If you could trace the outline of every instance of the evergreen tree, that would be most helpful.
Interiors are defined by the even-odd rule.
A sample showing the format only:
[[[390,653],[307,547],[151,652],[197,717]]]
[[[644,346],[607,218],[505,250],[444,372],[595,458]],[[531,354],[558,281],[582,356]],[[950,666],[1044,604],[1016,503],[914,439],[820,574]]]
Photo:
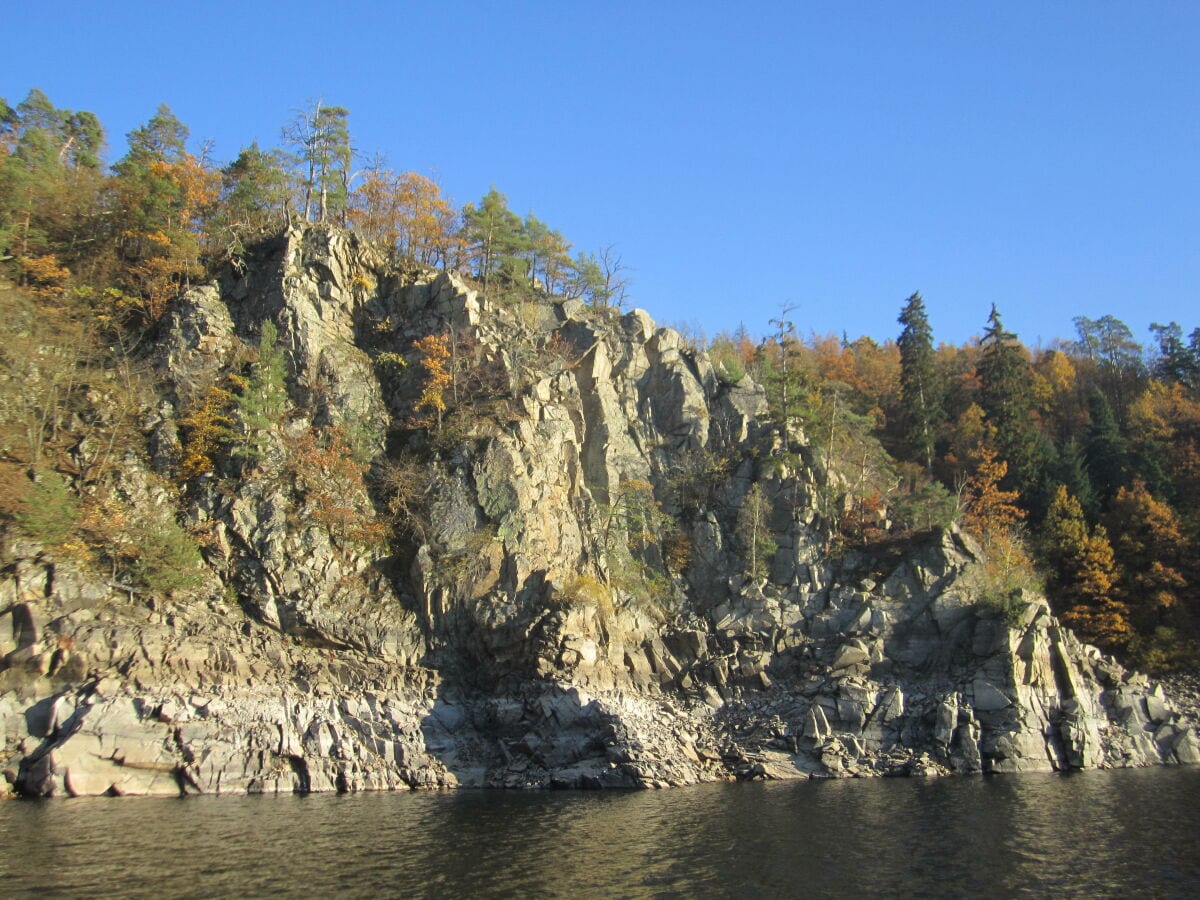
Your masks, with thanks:
[[[235,160],[222,169],[222,225],[238,233],[252,234],[282,227],[290,218],[290,181],[284,159],[278,151],[263,151],[256,141],[242,149]]]
[[[93,247],[98,239],[99,207],[103,181],[99,156],[105,134],[93,113],[56,109],[43,92],[35,88],[15,109],[4,103],[0,109],[0,260],[16,258],[21,282],[39,291],[61,290],[69,273],[64,267],[78,260],[81,247]]]
[[[202,217],[217,197],[220,177],[185,149],[189,131],[166,105],[161,105],[149,122],[128,134],[129,152],[114,166],[119,212],[119,251],[127,269],[123,287],[141,297],[143,318],[152,323],[160,318],[171,295],[201,273],[199,235],[203,225]]]
[[[1129,476],[1129,455],[1127,445],[1119,430],[1111,407],[1104,393],[1094,388],[1088,399],[1089,423],[1085,434],[1084,453],[1088,473],[1101,505],[1106,507],[1116,493],[1117,489],[1126,484]]]
[[[1155,377],[1168,382],[1176,382],[1192,390],[1200,389],[1200,328],[1193,330],[1188,343],[1184,343],[1181,325],[1175,322],[1165,325],[1154,323],[1149,327],[1155,336],[1158,347],[1158,354],[1153,367]]]
[[[249,375],[237,400],[237,418],[242,441],[235,451],[235,455],[256,464],[263,461],[273,432],[287,408],[286,365],[284,353],[278,345],[278,332],[273,322],[267,319],[262,325],[257,360],[252,364]]]
[[[325,105],[320,99],[299,112],[283,131],[284,140],[294,148],[301,186],[303,216],[305,221],[326,222],[334,213],[343,218],[348,203],[353,155],[348,126],[349,111],[345,107]]]
[[[1035,426],[1033,420],[1032,383],[1029,365],[1015,334],[1004,329],[997,308],[993,305],[981,343],[981,353],[978,369],[980,384],[979,399],[988,420],[995,428],[997,445],[1000,455],[1008,464],[1007,484],[1024,494],[1034,494],[1040,470]]]
[[[897,342],[900,353],[901,375],[900,416],[904,433],[905,448],[911,457],[923,463],[927,473],[932,473],[937,430],[944,417],[943,404],[943,389],[934,364],[935,357],[931,331],[920,292],[909,297],[898,319],[903,328]]]
[[[476,269],[476,275],[483,283],[485,296],[488,294],[496,276],[501,270],[505,260],[510,259],[521,242],[521,220],[508,207],[507,198],[493,187],[482,199],[478,206],[468,204],[463,211],[464,230]]]
[[[1077,440],[1071,439],[1063,448],[1058,456],[1058,463],[1053,472],[1053,476],[1057,483],[1065,488],[1072,498],[1078,502],[1090,521],[1094,521],[1099,513],[1099,504],[1088,473],[1084,452]]]

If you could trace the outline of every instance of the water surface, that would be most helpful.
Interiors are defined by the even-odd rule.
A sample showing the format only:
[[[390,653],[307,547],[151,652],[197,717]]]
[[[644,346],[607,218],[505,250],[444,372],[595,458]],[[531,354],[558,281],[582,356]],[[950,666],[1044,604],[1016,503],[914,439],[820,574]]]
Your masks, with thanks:
[[[1017,896],[1200,896],[1200,768],[981,778],[862,780],[715,785],[656,792],[586,793],[465,792],[159,799],[84,799],[0,803],[0,893],[6,896],[127,897],[319,896],[502,897]]]

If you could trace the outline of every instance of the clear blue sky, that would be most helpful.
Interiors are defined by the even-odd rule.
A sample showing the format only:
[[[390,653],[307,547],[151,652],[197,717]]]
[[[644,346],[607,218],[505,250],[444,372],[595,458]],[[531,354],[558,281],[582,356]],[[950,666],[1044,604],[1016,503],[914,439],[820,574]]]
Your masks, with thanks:
[[[894,337],[899,306],[914,289],[924,294],[937,339],[958,342],[981,330],[993,301],[1027,343],[1072,335],[1072,316],[1115,314],[1145,340],[1150,321],[1178,320],[1188,331],[1200,321],[1200,3],[1188,2],[706,2],[316,2],[92,3],[10,3],[3,16],[0,94],[14,103],[36,85],[58,106],[95,111],[109,130],[111,160],[124,153],[124,136],[164,102],[225,161],[253,139],[272,145],[293,110],[318,97],[350,108],[353,138],[364,152],[384,151],[393,167],[435,175],[460,206],[497,186],[518,213],[533,211],[584,250],[613,243],[633,272],[632,300],[662,321],[693,321],[711,333],[740,323],[760,334],[786,301],[801,330]]]

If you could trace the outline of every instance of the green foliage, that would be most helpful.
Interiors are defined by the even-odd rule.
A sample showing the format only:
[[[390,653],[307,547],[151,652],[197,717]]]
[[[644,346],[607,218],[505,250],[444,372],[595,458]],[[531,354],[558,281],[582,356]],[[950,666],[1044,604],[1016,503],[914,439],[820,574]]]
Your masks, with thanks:
[[[578,608],[595,607],[603,616],[611,618],[614,611],[611,589],[593,575],[584,573],[573,577],[555,596],[556,602],[564,608]]]
[[[155,507],[134,521],[129,531],[129,542],[125,549],[127,577],[135,584],[153,593],[169,593],[190,591],[200,586],[204,580],[201,555],[194,539],[181,527],[168,510]]]
[[[79,517],[79,504],[78,499],[63,476],[53,471],[46,471],[28,488],[22,510],[16,512],[15,519],[20,529],[33,539],[49,545],[61,544],[69,537]]]
[[[463,210],[464,232],[478,278],[483,282],[485,294],[490,294],[497,275],[503,272],[510,282],[525,277],[524,265],[518,256],[524,244],[521,219],[508,208],[507,197],[492,187],[477,206],[469,204]]]
[[[724,384],[733,385],[741,382],[747,373],[740,355],[732,340],[727,337],[719,336],[708,346],[708,352],[718,376]]]
[[[1009,464],[1005,485],[1029,495],[1037,479],[1036,433],[1032,405],[1032,382],[1030,368],[1022,348],[1015,335],[1004,328],[994,304],[981,343],[981,356],[978,367],[980,382],[979,399],[988,421],[996,430],[996,442],[1001,458]]]
[[[903,531],[915,532],[946,528],[956,520],[958,513],[958,499],[938,481],[924,480],[911,490],[900,494],[893,502],[890,509],[897,528]]]
[[[283,131],[283,137],[293,149],[298,170],[296,174],[302,188],[302,208],[304,221],[322,223],[334,218],[344,218],[348,203],[353,155],[348,126],[349,111],[343,107],[326,105],[318,99],[299,112]]]
[[[279,424],[287,406],[285,354],[278,345],[278,332],[273,322],[266,320],[262,325],[257,358],[251,366],[249,376],[235,401],[235,408],[238,437],[234,455],[255,464],[260,463],[264,458],[274,430]]]
[[[768,576],[772,559],[778,548],[770,528],[772,508],[759,482],[755,482],[749,489],[738,512],[736,533],[742,548],[744,572],[749,579],[758,580]]]
[[[1129,454],[1126,442],[1121,434],[1107,398],[1099,389],[1094,389],[1088,399],[1089,424],[1085,433],[1084,456],[1090,483],[1094,488],[1101,505],[1106,507],[1121,486],[1125,486],[1129,479]]]
[[[943,417],[943,388],[934,364],[935,360],[931,330],[920,293],[914,293],[908,300],[898,319],[904,327],[898,341],[901,363],[901,392],[899,413],[903,429],[906,450],[912,459],[920,461],[928,474],[932,472],[937,432]]]

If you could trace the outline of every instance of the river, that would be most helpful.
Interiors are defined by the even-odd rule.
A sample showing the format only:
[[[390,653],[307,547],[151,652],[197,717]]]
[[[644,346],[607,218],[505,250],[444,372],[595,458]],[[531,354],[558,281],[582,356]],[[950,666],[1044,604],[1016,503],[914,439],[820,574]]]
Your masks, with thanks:
[[[0,893],[7,897],[210,897],[278,895],[360,897],[513,897],[1043,896],[1200,897],[1200,768],[995,777],[819,781],[712,785],[663,791],[596,793],[467,792],[163,799],[73,799],[0,803]]]

